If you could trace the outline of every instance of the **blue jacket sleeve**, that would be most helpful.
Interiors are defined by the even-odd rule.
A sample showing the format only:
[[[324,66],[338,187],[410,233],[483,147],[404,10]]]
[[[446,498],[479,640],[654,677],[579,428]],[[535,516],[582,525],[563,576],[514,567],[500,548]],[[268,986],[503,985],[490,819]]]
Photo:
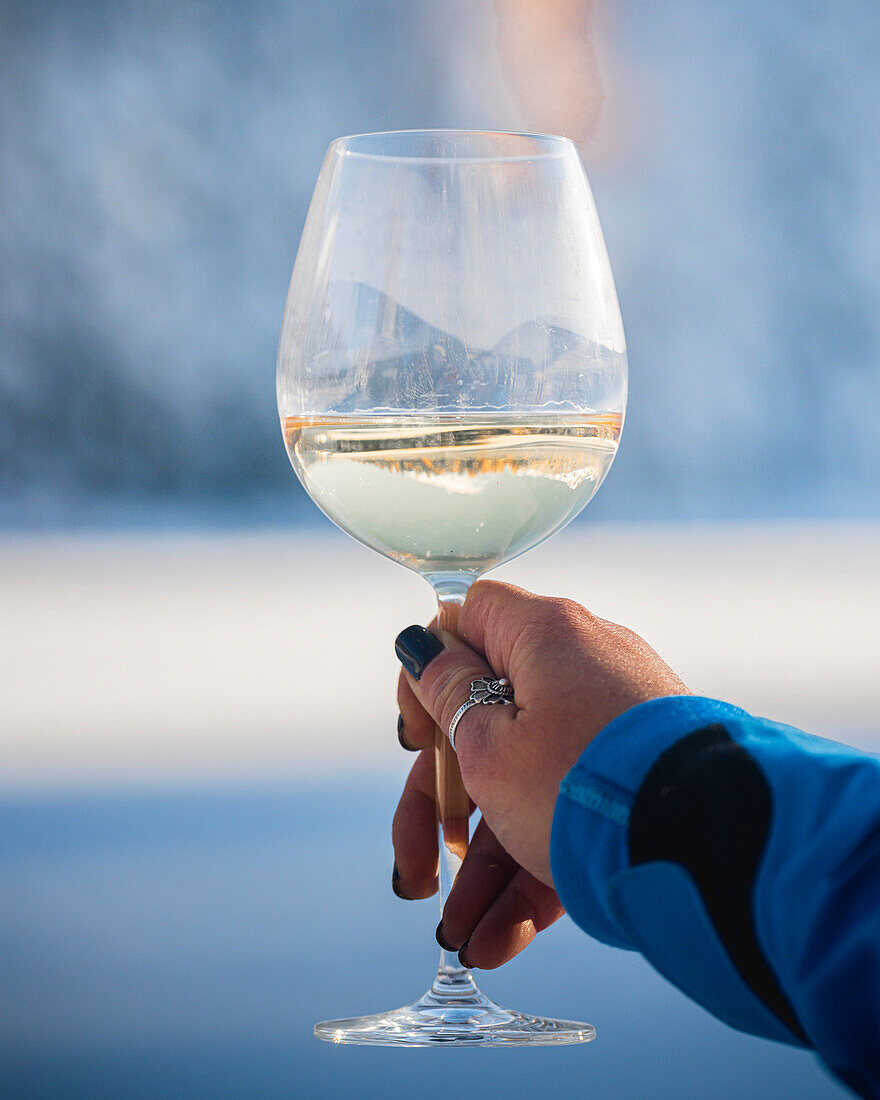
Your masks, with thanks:
[[[861,1095],[880,1100],[880,758],[751,716],[728,703],[683,696],[652,700],[621,715],[600,733],[562,782],[554,818],[550,857],[557,891],[573,919],[587,932],[607,944],[641,951],[660,973],[726,1023],[747,1032],[816,1050],[831,1070]]]

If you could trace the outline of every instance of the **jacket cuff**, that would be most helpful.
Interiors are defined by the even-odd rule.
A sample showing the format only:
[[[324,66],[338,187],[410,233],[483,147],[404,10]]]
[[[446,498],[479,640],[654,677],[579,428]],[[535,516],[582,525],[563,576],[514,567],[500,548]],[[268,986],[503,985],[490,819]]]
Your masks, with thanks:
[[[551,842],[551,867],[558,896],[576,923],[591,936],[610,945],[628,949],[639,949],[611,908],[609,884],[618,873],[630,867],[628,836],[630,815],[637,792],[659,756],[674,743],[692,731],[708,725],[749,717],[742,709],[720,701],[694,696],[672,696],[648,701],[621,714],[599,733],[562,781],[553,819]]]

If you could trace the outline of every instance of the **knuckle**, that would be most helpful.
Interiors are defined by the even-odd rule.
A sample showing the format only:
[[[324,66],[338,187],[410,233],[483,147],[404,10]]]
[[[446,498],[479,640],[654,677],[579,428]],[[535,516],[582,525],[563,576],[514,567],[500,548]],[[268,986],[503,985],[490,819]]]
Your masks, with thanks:
[[[507,888],[510,892],[511,907],[518,923],[529,921],[535,923],[536,914],[533,894],[525,888],[514,878]]]
[[[530,616],[530,630],[544,638],[556,636],[569,619],[569,613],[564,605],[569,601],[555,598],[546,598],[535,605]]]
[[[547,895],[536,900],[534,907],[533,923],[537,933],[544,931],[559,919],[565,911],[553,892],[548,890]]]
[[[540,634],[543,641],[557,643],[593,633],[599,620],[583,606],[572,599],[553,597],[541,601],[540,605],[535,611],[534,631]]]
[[[433,814],[435,812],[433,799],[423,791],[413,788],[409,788],[404,790],[399,801],[392,820],[392,835],[396,837],[401,831],[406,832],[411,818],[421,813]]]
[[[528,617],[522,625],[532,636],[543,635],[553,628],[557,618],[552,602],[548,600],[535,601],[529,612]]]
[[[508,596],[519,594],[521,590],[508,583],[490,579],[480,579],[469,589],[466,604],[470,604],[472,608],[487,604],[494,604]]]
[[[567,626],[581,628],[587,625],[593,626],[597,619],[582,605],[571,598],[558,598],[556,602],[558,618]]]
[[[466,630],[475,623],[481,623],[490,631],[497,629],[518,612],[519,605],[532,597],[523,590],[511,584],[495,580],[480,579],[469,589],[459,622],[460,628]]]

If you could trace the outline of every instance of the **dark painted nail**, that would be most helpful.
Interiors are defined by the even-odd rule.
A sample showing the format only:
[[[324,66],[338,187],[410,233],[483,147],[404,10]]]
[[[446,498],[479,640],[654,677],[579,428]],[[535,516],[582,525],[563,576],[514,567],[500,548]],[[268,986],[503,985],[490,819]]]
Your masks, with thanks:
[[[470,964],[465,960],[465,955],[469,942],[468,940],[458,952],[458,958],[461,966],[467,969],[471,968]]]
[[[397,734],[400,745],[406,750],[412,752],[417,750],[406,741],[403,734],[404,726],[404,718],[399,714],[397,724]]]
[[[419,680],[425,668],[443,649],[442,643],[429,631],[420,625],[413,625],[402,631],[398,636],[395,642],[395,650],[398,658],[408,673]]]
[[[455,951],[454,947],[445,940],[442,930],[442,919],[436,929],[435,936],[438,943],[443,950],[450,952]]]
[[[400,874],[395,861],[393,868],[392,875],[392,889],[396,896],[404,900],[411,900],[400,890],[399,885]]]

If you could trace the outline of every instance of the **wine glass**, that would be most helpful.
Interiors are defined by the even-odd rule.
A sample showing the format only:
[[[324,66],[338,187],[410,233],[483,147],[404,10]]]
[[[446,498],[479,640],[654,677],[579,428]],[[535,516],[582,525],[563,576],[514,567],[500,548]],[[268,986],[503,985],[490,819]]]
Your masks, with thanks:
[[[335,139],[326,154],[311,203],[291,279],[278,352],[278,398],[284,438],[293,467],[310,496],[337,525],[364,544],[424,576],[437,593],[440,626],[453,631],[468,588],[478,576],[541,542],[570,521],[594,495],[614,459],[624,415],[627,371],[624,339],[613,280],[591,192],[575,145],[561,137],[515,133],[437,130],[367,134]],[[532,1016],[502,1008],[483,995],[455,955],[442,951],[437,976],[425,997],[399,1010],[316,1024],[315,1035],[328,1041],[390,1045],[478,1045],[585,1042],[596,1035],[591,1025]],[[441,910],[467,847],[469,804],[446,732],[437,729],[435,754],[439,828]]]

